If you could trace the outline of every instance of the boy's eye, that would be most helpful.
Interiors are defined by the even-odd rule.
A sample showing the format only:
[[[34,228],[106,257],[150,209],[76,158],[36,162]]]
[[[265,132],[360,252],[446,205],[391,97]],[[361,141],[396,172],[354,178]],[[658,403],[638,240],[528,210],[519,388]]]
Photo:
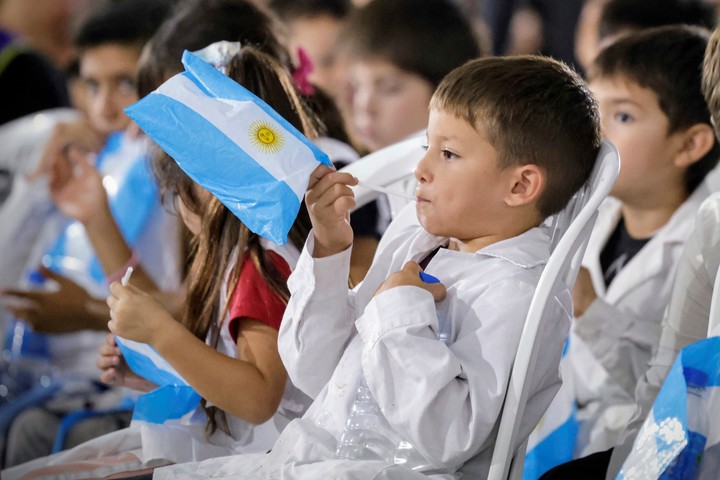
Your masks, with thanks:
[[[118,89],[123,95],[127,95],[134,94],[136,90],[135,83],[132,78],[121,78],[118,82]]]
[[[84,81],[87,89],[90,94],[96,94],[99,90],[99,85],[97,81],[90,79],[88,79]]]
[[[458,155],[454,153],[447,149],[442,149],[441,152],[442,156],[446,159],[453,159],[458,157]]]
[[[428,143],[421,146],[421,147],[424,151],[428,151],[429,147]]]
[[[622,112],[619,112],[615,114],[615,119],[620,122],[623,123],[627,123],[632,121],[634,118],[630,115],[626,113]]]

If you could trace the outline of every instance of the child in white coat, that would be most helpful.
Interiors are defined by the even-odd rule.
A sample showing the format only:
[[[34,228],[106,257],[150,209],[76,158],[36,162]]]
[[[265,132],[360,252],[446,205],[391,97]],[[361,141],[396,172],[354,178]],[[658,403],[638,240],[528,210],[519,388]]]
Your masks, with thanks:
[[[663,312],[669,300],[673,280],[682,250],[691,232],[698,207],[710,192],[704,181],[706,175],[717,163],[720,152],[710,121],[710,115],[701,91],[701,67],[709,32],[699,28],[673,26],[649,30],[623,38],[600,53],[589,72],[589,86],[599,102],[604,135],[618,147],[622,163],[620,173],[609,200],[601,207],[573,296],[576,318],[568,357],[576,371],[575,379],[581,431],[576,448],[584,455],[604,451],[613,446],[635,409],[634,390],[658,344]]]
[[[236,457],[156,470],[156,478],[276,478],[421,478],[436,473],[445,478],[485,478],[487,472],[514,356],[532,296],[550,251],[549,233],[540,226],[545,217],[560,210],[590,175],[600,144],[599,119],[594,101],[578,76],[556,61],[535,57],[476,59],[453,71],[441,83],[430,104],[427,153],[417,166],[417,205],[401,215],[417,216],[420,223],[401,230],[380,249],[364,281],[352,291],[346,288],[353,234],[347,219],[355,200],[350,187],[358,182],[352,176],[320,167],[314,174],[305,198],[314,226],[289,283],[291,298],[280,330],[279,349],[293,383],[315,400],[305,416],[289,425],[269,454]],[[558,364],[570,320],[568,310],[547,316],[539,339],[541,346],[529,403],[521,423],[519,442],[529,434],[559,387]],[[398,442],[373,451],[338,449],[362,377],[381,412],[379,422],[386,422],[386,435]],[[565,286],[554,293],[565,310],[570,308],[570,292]],[[419,277],[423,269],[443,283],[426,283]],[[400,465],[400,450],[408,461]]]

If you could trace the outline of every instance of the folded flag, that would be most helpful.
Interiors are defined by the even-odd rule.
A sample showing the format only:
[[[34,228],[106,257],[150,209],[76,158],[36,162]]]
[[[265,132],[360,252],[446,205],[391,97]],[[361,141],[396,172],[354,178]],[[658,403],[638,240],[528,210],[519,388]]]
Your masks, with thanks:
[[[717,414],[718,401],[717,388],[720,384],[720,337],[712,337],[689,345],[681,350],[659,392],[652,409],[637,435],[633,448],[615,480],[674,478],[715,478],[718,473],[718,430],[720,426],[720,418]],[[690,411],[691,406],[698,406],[697,402],[689,403],[688,385],[694,385],[698,377],[702,377],[703,389],[709,403],[701,404],[706,412]],[[704,417],[704,432],[694,432],[690,429],[688,420],[691,416],[695,418]],[[671,465],[690,442],[688,463]],[[708,442],[702,444],[706,437]]]
[[[212,193],[225,205],[252,231],[280,245],[286,244],[288,233],[296,217],[312,171],[321,164],[332,166],[327,156],[261,99],[195,55],[186,51],[181,59],[186,71],[171,78],[152,93],[126,109],[126,113],[195,181]]]

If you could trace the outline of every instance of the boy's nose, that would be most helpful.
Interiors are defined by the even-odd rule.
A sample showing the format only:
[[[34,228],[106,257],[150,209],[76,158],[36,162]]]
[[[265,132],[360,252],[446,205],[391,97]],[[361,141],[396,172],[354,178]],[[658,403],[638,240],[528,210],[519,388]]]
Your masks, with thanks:
[[[416,179],[419,183],[427,183],[431,179],[430,172],[428,168],[428,151],[422,157],[416,166],[414,171],[414,175]]]

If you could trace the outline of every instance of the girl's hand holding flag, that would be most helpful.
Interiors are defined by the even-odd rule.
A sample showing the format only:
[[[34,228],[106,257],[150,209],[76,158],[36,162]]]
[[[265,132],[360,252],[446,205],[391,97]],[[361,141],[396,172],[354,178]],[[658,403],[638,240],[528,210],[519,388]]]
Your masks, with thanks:
[[[100,379],[103,383],[131,388],[138,391],[148,392],[157,388],[157,385],[143,378],[131,371],[124,359],[113,334],[108,334],[105,339],[105,343],[99,347],[98,351],[100,356],[96,363],[97,367],[102,371]]]
[[[112,333],[123,338],[155,346],[159,339],[158,332],[162,332],[165,336],[173,327],[182,328],[172,317],[159,301],[150,295],[131,285],[124,286],[117,282],[113,282],[110,286],[110,295],[107,299],[107,303],[110,308],[110,319],[108,327]]]

